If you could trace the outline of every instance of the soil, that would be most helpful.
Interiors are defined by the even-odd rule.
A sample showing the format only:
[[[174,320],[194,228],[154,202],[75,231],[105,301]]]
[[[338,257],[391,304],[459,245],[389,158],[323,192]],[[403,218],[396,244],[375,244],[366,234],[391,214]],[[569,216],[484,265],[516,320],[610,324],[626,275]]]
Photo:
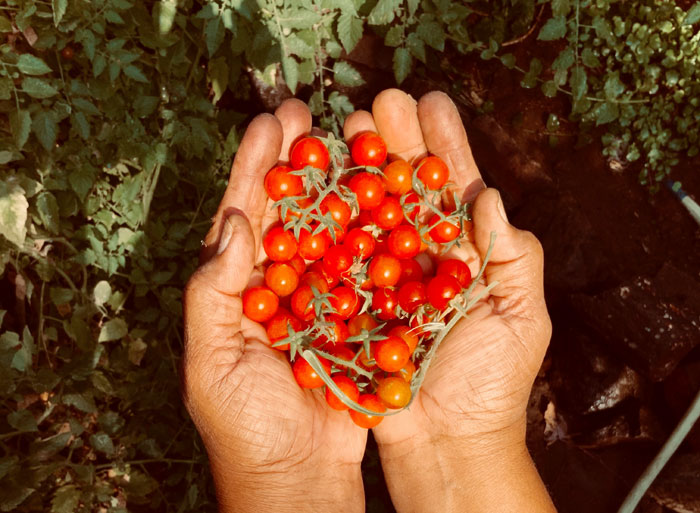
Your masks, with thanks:
[[[449,55],[453,72],[437,71],[428,77],[412,76],[401,87],[416,98],[435,88],[449,93],[460,109],[477,163],[487,183],[501,191],[509,218],[515,226],[534,232],[545,249],[545,288],[555,333],[532,395],[529,410],[528,445],[560,513],[604,513],[616,511],[630,488],[671,432],[700,386],[700,228],[666,187],[653,194],[637,182],[638,168],[602,157],[599,131],[581,135],[577,124],[567,121],[569,104],[564,96],[548,100],[538,89],[528,91],[520,86],[521,73],[505,69],[500,63]],[[700,429],[697,425],[663,476],[654,485],[638,511],[658,513],[668,511],[700,511],[700,487],[695,486],[699,472],[689,470],[700,458]],[[391,54],[378,39],[365,37],[348,59],[365,76],[366,86],[344,91],[358,108],[369,109],[376,93],[394,84],[391,69]],[[376,450],[370,443],[364,465],[368,512],[393,511],[382,477]],[[671,175],[692,198],[700,199],[699,160],[681,162]],[[537,46],[532,37],[514,49],[518,61],[524,65],[533,51],[541,58],[557,49]],[[259,91],[262,104],[271,110],[284,94]],[[547,131],[547,119],[553,112],[561,122],[555,132]]]

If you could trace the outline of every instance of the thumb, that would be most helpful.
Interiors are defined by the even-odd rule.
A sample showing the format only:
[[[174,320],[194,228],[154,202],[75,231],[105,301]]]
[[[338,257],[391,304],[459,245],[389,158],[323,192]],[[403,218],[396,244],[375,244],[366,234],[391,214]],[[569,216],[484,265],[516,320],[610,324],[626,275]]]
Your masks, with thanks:
[[[515,228],[508,221],[499,191],[489,188],[482,191],[476,198],[473,208],[473,219],[475,242],[481,256],[485,257],[491,241],[491,234],[495,231],[496,237],[488,265],[485,271],[485,276],[487,284],[498,283],[490,292],[497,313],[516,322],[532,322],[546,329],[549,324],[549,319],[545,304],[543,278],[543,252],[541,244],[532,233]]]

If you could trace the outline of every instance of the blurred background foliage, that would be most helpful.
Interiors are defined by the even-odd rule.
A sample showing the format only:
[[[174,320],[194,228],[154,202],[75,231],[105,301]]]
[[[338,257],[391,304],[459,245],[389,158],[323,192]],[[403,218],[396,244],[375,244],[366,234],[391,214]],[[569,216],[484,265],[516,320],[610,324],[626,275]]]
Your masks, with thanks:
[[[683,156],[698,154],[700,4],[686,10],[663,0],[512,0],[452,2],[448,0],[7,0],[0,5],[0,396],[0,511],[214,511],[204,451],[179,399],[178,363],[181,346],[181,289],[197,263],[198,250],[227,179],[228,169],[250,113],[254,84],[282,85],[308,102],[320,126],[336,132],[354,105],[343,91],[364,84],[363,75],[344,58],[367,33],[375,34],[392,53],[394,81],[400,85],[411,73],[426,74],[445,66],[446,53],[475,54],[521,72],[524,88],[540,88],[545,97],[564,95],[570,99],[570,120],[579,123],[581,141],[590,140],[592,128],[605,124],[604,153],[624,168],[629,162],[642,161],[639,183],[654,188]],[[552,43],[552,57],[516,58],[509,50],[526,36]],[[555,132],[558,120],[553,116],[546,125]]]

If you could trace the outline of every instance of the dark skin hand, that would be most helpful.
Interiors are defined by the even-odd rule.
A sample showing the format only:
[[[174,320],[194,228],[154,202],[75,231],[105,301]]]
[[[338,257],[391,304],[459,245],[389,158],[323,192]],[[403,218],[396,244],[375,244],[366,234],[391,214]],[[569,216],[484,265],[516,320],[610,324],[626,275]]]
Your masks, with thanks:
[[[554,511],[524,446],[524,416],[529,392],[548,344],[551,328],[542,290],[542,250],[534,237],[509,225],[497,191],[484,188],[456,108],[444,93],[430,93],[417,102],[398,90],[386,90],[375,99],[372,113],[358,111],[349,116],[344,127],[346,140],[367,129],[380,132],[392,157],[414,161],[429,152],[445,159],[457,192],[466,200],[473,200],[474,235],[450,256],[462,258],[476,275],[494,230],[498,237],[483,283],[499,283],[445,339],[417,397],[409,409],[384,420],[375,430],[387,484],[398,511]],[[320,392],[299,389],[284,354],[270,347],[263,327],[243,316],[240,294],[251,283],[259,283],[262,275],[255,265],[262,262],[261,237],[266,227],[278,220],[263,189],[264,174],[278,162],[287,162],[291,143],[312,130],[309,109],[298,100],[288,100],[273,115],[263,114],[255,118],[246,132],[234,162],[229,183],[202,252],[202,265],[189,281],[184,298],[185,326],[184,390],[186,403],[207,447],[222,511],[363,511],[364,505],[360,466],[368,433],[354,425],[346,413],[328,409]]]

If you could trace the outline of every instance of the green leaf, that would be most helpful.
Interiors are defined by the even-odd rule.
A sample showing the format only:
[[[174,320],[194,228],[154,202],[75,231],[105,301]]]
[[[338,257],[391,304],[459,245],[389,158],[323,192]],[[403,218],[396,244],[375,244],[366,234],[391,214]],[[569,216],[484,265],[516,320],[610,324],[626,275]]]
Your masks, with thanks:
[[[321,15],[318,13],[308,9],[301,8],[293,11],[287,11],[280,21],[285,28],[296,30],[310,29],[321,20]]]
[[[20,54],[17,65],[21,72],[28,75],[42,75],[52,71],[50,67],[41,59],[29,53]]]
[[[100,112],[94,104],[90,101],[79,97],[72,98],[72,105],[89,115],[100,115]]]
[[[68,180],[71,187],[75,192],[81,202],[84,201],[88,193],[94,184],[95,176],[95,171],[87,164],[82,164],[74,168],[69,175]]]
[[[442,52],[444,49],[445,39],[446,35],[443,26],[433,21],[419,23],[415,32],[421,40],[436,50]]]
[[[514,55],[510,53],[506,54],[504,54],[499,57],[501,62],[506,68],[511,69],[515,66],[516,62],[516,59]]]
[[[285,48],[288,52],[292,54],[296,55],[302,58],[310,58],[314,57],[315,53],[314,47],[312,46],[302,39],[293,34],[284,39]]]
[[[572,69],[569,81],[570,86],[574,101],[577,101],[583,98],[586,93],[588,88],[587,83],[587,76],[586,72],[584,68],[580,66]]]
[[[161,0],[154,5],[153,17],[158,31],[161,36],[168,34],[172,29],[177,11],[177,4],[175,0]]]
[[[551,6],[553,15],[556,16],[567,16],[571,9],[570,1],[568,0],[552,0]]]
[[[625,89],[625,85],[621,81],[619,77],[619,73],[617,71],[609,74],[604,86],[605,97],[610,100],[616,99],[618,97],[623,93]]]
[[[592,25],[594,28],[598,37],[605,40],[609,42],[613,40],[613,35],[611,27],[607,20],[600,16],[596,16],[593,20]]]
[[[101,305],[107,302],[112,294],[112,290],[108,281],[102,280],[96,284],[93,293],[94,300],[97,305]]]
[[[111,23],[118,24],[124,24],[124,21],[122,17],[115,11],[111,10],[107,10],[104,14],[104,19],[107,21]]]
[[[22,486],[11,486],[4,490],[0,490],[0,511],[6,512],[15,511],[17,507],[25,501],[29,496],[35,492],[35,488],[29,488]]]
[[[600,104],[596,111],[596,124],[597,126],[615,121],[619,115],[619,107],[617,103],[609,102],[605,102]]]
[[[125,321],[119,317],[108,321],[102,327],[98,338],[98,342],[105,342],[119,340],[128,334],[128,327]]]
[[[287,56],[283,55],[281,59],[281,64],[284,75],[285,81],[291,92],[295,94],[299,79],[298,63],[295,58],[291,56]]]
[[[23,410],[15,411],[7,415],[7,423],[18,431],[27,432],[37,431],[38,429],[37,423],[33,415],[28,410],[24,409]]]
[[[402,0],[379,0],[368,16],[368,23],[371,25],[389,25],[394,19],[396,10],[400,8]]]
[[[26,110],[17,110],[10,113],[10,125],[13,137],[18,150],[22,150],[28,139],[31,129],[31,118],[30,113]]]
[[[558,91],[556,82],[549,80],[543,83],[541,87],[542,92],[546,97],[551,98],[555,97]]]
[[[696,2],[687,12],[683,20],[682,25],[692,25],[700,21],[700,2]]]
[[[11,32],[12,30],[12,24],[10,20],[5,16],[2,14],[0,14],[0,33]]]
[[[134,65],[128,65],[123,70],[125,75],[134,80],[138,82],[144,83],[148,83],[149,81],[148,79],[138,67]]]
[[[59,221],[60,216],[59,211],[58,204],[54,195],[50,191],[45,191],[38,196],[36,204],[39,215],[45,228],[54,234],[58,234],[60,230]]]
[[[51,502],[51,513],[72,513],[77,511],[81,493],[79,489],[77,489],[75,485],[64,485],[56,490],[56,491]]]
[[[412,58],[408,50],[404,48],[399,47],[395,49],[393,56],[393,69],[396,81],[400,85],[408,76],[411,70],[412,62]]]
[[[206,21],[205,32],[206,44],[209,56],[212,57],[218,49],[223,41],[225,33],[225,30],[220,18],[216,17]]]
[[[363,20],[349,12],[345,11],[341,13],[338,19],[337,26],[338,36],[346,52],[350,53],[361,38],[363,33]]]
[[[229,68],[227,62],[227,57],[221,56],[214,59],[211,59],[208,64],[208,77],[214,93],[213,103],[217,103],[220,99],[228,87],[229,73]]]
[[[566,18],[563,16],[556,16],[549,19],[543,26],[538,35],[538,40],[549,41],[559,39],[565,36],[567,31],[566,22]]]
[[[74,407],[77,409],[86,413],[97,413],[97,408],[92,395],[88,392],[81,394],[76,393],[63,395],[62,400],[63,404]]]
[[[363,85],[365,82],[359,72],[351,65],[345,61],[336,61],[333,68],[334,76],[334,80],[339,84],[344,86],[353,87]]]
[[[50,292],[50,296],[52,301],[54,305],[58,306],[68,304],[73,300],[74,294],[72,289],[60,287],[51,287]]]
[[[585,47],[581,54],[581,59],[584,65],[588,67],[593,68],[600,67],[602,64],[591,48]]]
[[[32,124],[32,129],[35,134],[46,151],[51,151],[53,148],[56,140],[58,129],[56,118],[53,111],[41,110],[35,114]]]
[[[52,5],[54,25],[57,27],[65,14],[67,7],[68,0],[52,0]]]
[[[27,76],[22,82],[22,90],[27,94],[34,98],[41,99],[49,98],[58,94],[58,90],[44,80]]]
[[[13,181],[7,180],[0,180],[0,233],[9,241],[17,246],[23,246],[26,235],[26,224],[28,212],[28,203],[23,189]]]
[[[88,140],[90,136],[90,125],[84,113],[82,112],[75,112],[71,115],[72,125],[78,133],[83,140]]]
[[[96,450],[110,456],[114,453],[115,448],[110,436],[103,432],[99,432],[90,436],[90,445]]]

